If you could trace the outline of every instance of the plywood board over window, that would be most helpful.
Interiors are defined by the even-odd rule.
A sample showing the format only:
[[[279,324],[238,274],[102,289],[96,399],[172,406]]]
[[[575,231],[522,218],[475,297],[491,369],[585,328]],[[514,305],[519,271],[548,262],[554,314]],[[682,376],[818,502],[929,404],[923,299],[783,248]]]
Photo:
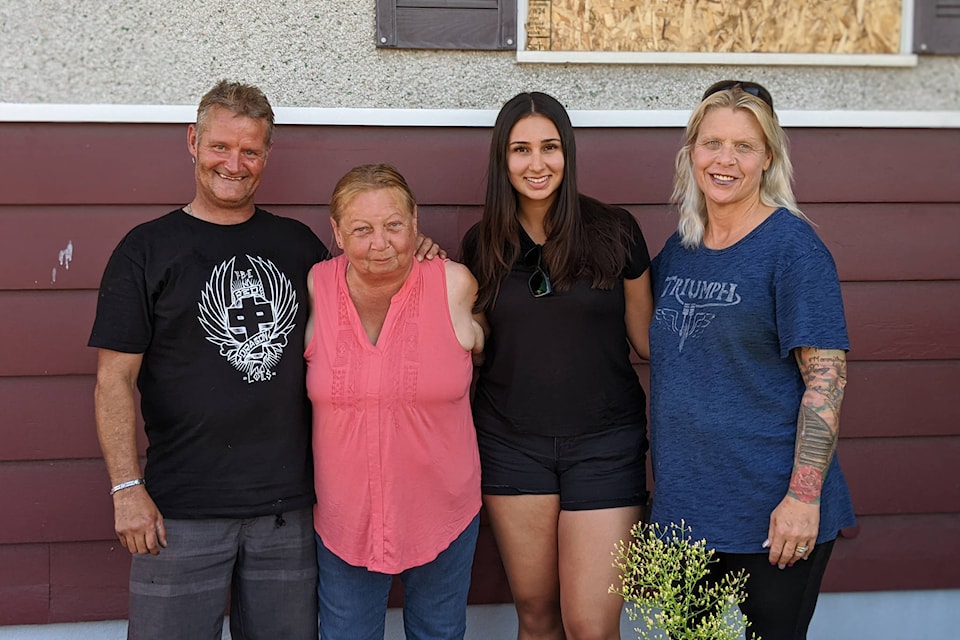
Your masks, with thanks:
[[[726,56],[716,62],[795,64],[916,64],[904,41],[905,8],[901,0],[527,0],[520,5],[527,13],[520,18],[525,30],[522,61],[643,62],[711,62],[709,56]],[[610,56],[634,53],[645,57]],[[593,59],[575,54],[594,55]]]

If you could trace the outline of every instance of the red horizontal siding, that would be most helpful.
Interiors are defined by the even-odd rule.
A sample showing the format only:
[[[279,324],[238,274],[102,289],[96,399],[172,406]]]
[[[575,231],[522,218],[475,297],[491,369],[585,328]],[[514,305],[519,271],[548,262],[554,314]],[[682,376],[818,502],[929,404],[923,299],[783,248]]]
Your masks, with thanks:
[[[860,534],[854,539],[839,539],[835,545],[824,579],[823,590],[836,592],[938,589],[960,589],[960,554],[956,554],[957,542],[960,538],[960,513],[910,516],[859,516]]]
[[[925,514],[934,513],[960,513],[960,476],[955,471],[960,455],[960,437],[899,437],[895,438],[859,438],[843,440],[839,446],[838,453],[852,496],[856,513],[866,515]]]
[[[0,290],[35,290],[94,289],[98,287],[107,260],[117,244],[127,231],[138,224],[157,217],[173,207],[143,206],[14,206],[0,207],[0,225],[11,232],[0,234]],[[69,245],[72,249],[72,260],[62,265],[60,252],[65,250]]]
[[[960,236],[960,210],[953,204],[878,204],[812,205],[805,210],[817,225],[817,231],[832,251],[843,281],[902,281],[960,279],[960,253],[953,242]],[[96,288],[109,255],[122,236],[134,226],[170,211],[178,204],[124,206],[0,206],[0,225],[11,231],[0,235],[0,290],[51,290]],[[443,206],[421,205],[419,229],[456,257],[462,234],[481,217],[481,206]],[[655,254],[676,228],[676,215],[668,205],[628,205],[643,229],[651,254]],[[331,239],[328,208],[324,205],[263,205],[275,213],[297,219],[312,227],[329,246]],[[70,244],[74,253],[68,267],[60,263],[60,253]]]
[[[193,194],[192,166],[187,149],[186,126],[177,124],[142,125],[136,124],[76,124],[0,123],[0,136],[7,151],[3,165],[5,184],[0,200],[6,204],[152,204],[189,201]]]
[[[791,141],[791,157],[795,170],[796,195],[799,202],[862,203],[960,202],[960,182],[956,178],[960,173],[960,129],[794,129],[787,131]]]
[[[848,382],[841,412],[841,438],[914,436],[960,436],[960,404],[954,397],[960,383],[960,360],[922,361],[853,362],[849,365]]]
[[[681,129],[581,129],[576,132],[578,184],[580,191],[604,201],[616,203],[654,204],[668,202],[672,189],[674,158],[681,143]],[[489,136],[484,144],[489,145]],[[482,171],[487,171],[484,164]]]
[[[638,221],[647,244],[649,253],[651,258],[658,254],[669,237],[676,231],[678,218],[671,207],[665,204],[657,205],[626,205],[626,207]]]
[[[18,545],[0,545],[0,617],[0,625],[122,618],[126,616],[127,599],[126,590],[129,554],[113,540],[91,542]],[[838,539],[824,580],[823,591],[834,592],[876,590],[951,589],[960,588],[960,557],[943,551],[953,548],[960,537],[960,517],[956,514],[931,514],[908,517],[898,516],[859,516],[860,533],[855,539]],[[509,601],[509,591],[489,528],[481,526],[470,596],[470,603],[481,604]],[[391,595],[391,605],[399,604],[400,588]]]
[[[194,188],[184,125],[46,124],[0,123],[4,152],[0,160],[0,329],[5,344],[0,363],[0,514],[0,605],[0,625],[124,617],[129,556],[115,543],[107,475],[100,460],[91,408],[95,351],[86,347],[100,276],[114,245],[131,228],[190,200]],[[960,533],[960,493],[954,467],[960,456],[960,405],[951,398],[960,384],[960,334],[951,325],[960,312],[960,179],[960,130],[795,129],[791,131],[799,201],[834,254],[842,280],[852,343],[850,373],[839,454],[851,486],[860,525],[858,537],[839,541],[825,581],[826,590],[960,588],[960,556],[951,552]],[[264,208],[305,221],[330,245],[327,202],[334,183],[349,167],[366,162],[392,161],[407,176],[420,202],[420,228],[455,257],[461,236],[481,215],[489,128],[326,127],[280,126],[259,199]],[[676,217],[668,204],[680,129],[585,129],[578,131],[580,188],[586,193],[628,207],[639,220],[653,255],[676,227]],[[490,528],[481,526],[470,602],[503,602],[510,596]],[[69,270],[59,259],[69,242],[74,250]],[[53,188],[51,158],[70,172],[57,171]],[[642,379],[647,380],[647,366],[638,364]]]
[[[0,335],[4,336],[4,353],[0,363],[0,376],[28,376],[89,374],[95,372],[96,350],[86,347],[95,312],[97,291],[45,291],[0,291]]]
[[[960,207],[956,204],[911,202],[906,203],[836,204],[818,204],[802,205],[805,213],[815,222],[817,232],[830,249],[836,262],[841,279],[847,281],[891,281],[960,279],[960,251],[956,245],[960,234]]]
[[[127,587],[131,555],[114,540],[95,540],[87,542],[73,542],[21,545],[0,545],[0,621],[0,625],[49,623],[126,618],[128,604]],[[510,602],[509,590],[490,527],[484,522],[480,528],[469,596],[470,604],[486,604]],[[390,606],[399,606],[402,601],[402,590],[398,580],[390,596]]]
[[[112,504],[107,494],[109,483],[102,461],[95,459],[0,463],[0,483],[5,489],[0,498],[0,512],[18,515],[0,521],[0,544],[82,541],[112,538]],[[952,472],[960,455],[960,437],[900,437],[896,438],[860,438],[844,439],[839,448],[839,455],[852,492],[857,513],[868,515],[911,514],[960,512],[960,478]],[[908,494],[909,500],[896,498]]]
[[[483,198],[489,131],[481,128],[334,127],[280,126],[278,130],[270,160],[269,181],[264,180],[261,200],[285,204],[326,203],[337,180],[353,166],[369,163],[386,162],[396,166],[412,186],[419,202],[426,204],[480,204]]]
[[[127,588],[131,555],[115,539],[109,541],[75,542],[50,545],[50,608],[49,619],[50,623],[126,618],[128,610]]]
[[[0,377],[0,405],[5,413],[0,424],[0,461],[18,461],[99,458],[101,454],[97,438],[93,407],[93,391],[96,377],[92,375],[74,376]],[[146,450],[145,437],[141,428],[139,435],[141,456]]]
[[[100,455],[93,413],[94,376],[43,376],[39,377],[0,377],[0,402],[4,415],[0,425],[0,461],[95,457]]]
[[[103,270],[113,250],[124,235],[135,226],[158,217],[185,203],[152,206],[24,206],[0,207],[0,228],[11,231],[0,235],[0,290],[45,291],[97,289],[99,285]],[[421,206],[419,210],[419,229],[444,248],[452,257],[457,256],[461,236],[481,215],[480,207],[438,206]],[[334,251],[328,206],[323,205],[264,205],[273,213],[296,219],[308,225]],[[70,245],[72,258],[66,265],[61,263],[60,253]]]
[[[0,226],[11,231],[0,235],[0,290],[36,290],[40,291],[90,289],[98,288],[106,262],[119,241],[132,227],[158,217],[184,204],[185,202],[156,205],[122,205],[84,206],[50,205],[0,207]],[[283,206],[270,208],[276,213],[297,219],[310,226],[328,243],[331,235],[328,209],[319,206]],[[68,269],[60,263],[60,253],[69,244],[72,248],[72,258]],[[442,227],[443,217],[428,213],[430,223]]]
[[[954,329],[954,318],[960,317],[960,281],[930,282],[873,283],[846,283],[842,286],[852,347],[850,360],[899,360],[960,359],[960,333]],[[96,307],[96,292],[91,290],[43,292],[37,291],[0,292],[0,333],[9,339],[8,351],[0,362],[0,376],[68,375],[95,372],[95,350],[86,347]]]
[[[192,167],[186,144],[186,126],[166,124],[34,124],[0,123],[0,139],[4,139],[7,157],[17,159],[7,166],[10,189],[0,196],[0,202],[12,204],[155,204],[190,201],[193,194]],[[313,127],[278,126],[259,200],[282,204],[306,204],[326,202],[337,179],[355,165],[373,162],[394,163],[412,184],[420,201],[426,204],[476,204],[482,201],[489,130],[469,128],[415,128]],[[70,180],[58,180],[56,189],[49,188],[50,180],[38,180],[35,171],[50,170],[50,158],[56,158],[57,167],[70,166]]]
[[[153,204],[188,201],[192,195],[191,165],[186,146],[186,125],[173,124],[64,124],[0,123],[0,139],[5,140],[7,185],[0,204]],[[478,204],[482,202],[490,131],[483,128],[326,127],[280,125],[259,199],[264,203],[303,204],[326,202],[336,180],[354,165],[371,162],[392,162],[405,174],[423,204]],[[960,130],[952,129],[794,129],[790,132],[800,202],[960,202],[960,183],[954,178],[960,171]],[[673,161],[681,139],[680,129],[608,129],[584,128],[577,131],[580,188],[612,202],[665,203],[671,191]],[[37,178],[52,173],[50,158],[57,158],[56,165],[71,167],[68,181],[58,172],[57,188],[50,189],[50,180]]]
[[[0,462],[0,484],[3,488],[0,498],[0,512],[7,514],[0,522],[0,545],[42,542],[68,542],[105,540],[114,538],[112,502],[108,494],[110,483],[102,459],[38,462]]]
[[[879,282],[863,283],[844,283],[842,288],[851,348],[849,357],[853,360],[960,360],[960,332],[956,328],[956,319],[960,317],[960,280],[942,281],[890,283]]]
[[[48,546],[44,544],[0,545],[0,621],[0,625],[30,624],[47,621],[49,609],[50,574]]]

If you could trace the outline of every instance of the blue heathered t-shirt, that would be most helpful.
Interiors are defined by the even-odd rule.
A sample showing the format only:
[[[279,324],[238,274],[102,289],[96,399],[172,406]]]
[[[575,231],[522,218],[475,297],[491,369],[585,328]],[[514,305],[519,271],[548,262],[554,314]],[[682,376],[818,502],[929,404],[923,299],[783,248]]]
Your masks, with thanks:
[[[809,224],[781,208],[735,245],[721,250],[683,248],[675,233],[652,263],[655,312],[651,328],[651,448],[655,485],[651,520],[663,525],[684,520],[696,539],[705,538],[711,548],[727,553],[766,553],[761,545],[767,537],[770,514],[787,493],[794,457],[798,414],[804,386],[792,348],[849,349],[838,275],[831,255]],[[828,470],[822,494],[819,542],[835,539],[840,529],[854,524],[854,514],[847,486],[836,456]]]

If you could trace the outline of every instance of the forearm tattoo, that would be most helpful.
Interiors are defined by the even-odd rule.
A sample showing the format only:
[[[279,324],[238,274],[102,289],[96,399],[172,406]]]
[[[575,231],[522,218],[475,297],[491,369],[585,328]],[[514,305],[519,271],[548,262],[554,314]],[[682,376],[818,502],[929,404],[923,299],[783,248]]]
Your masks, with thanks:
[[[822,350],[814,348],[799,348],[796,356],[806,388],[799,411],[795,458],[788,495],[806,503],[819,504],[823,481],[836,450],[839,431],[839,414],[846,382],[846,354],[840,350]]]

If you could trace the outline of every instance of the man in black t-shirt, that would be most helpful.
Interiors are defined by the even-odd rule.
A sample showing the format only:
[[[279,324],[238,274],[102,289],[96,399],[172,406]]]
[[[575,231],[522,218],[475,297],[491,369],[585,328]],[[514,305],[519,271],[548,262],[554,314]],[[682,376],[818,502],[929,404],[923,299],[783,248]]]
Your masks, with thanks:
[[[317,639],[316,566],[312,511],[314,500],[310,451],[310,411],[304,385],[303,340],[307,311],[306,275],[313,264],[329,256],[326,247],[307,226],[255,207],[254,197],[271,150],[273,113],[267,98],[255,87],[221,80],[200,102],[196,123],[187,128],[188,151],[195,165],[196,195],[189,204],[132,230],[116,248],[104,272],[90,345],[99,349],[95,403],[98,434],[111,481],[117,536],[131,554],[129,638],[219,637],[229,594],[231,630],[233,640],[262,638]],[[148,445],[145,473],[141,475],[136,442],[135,391],[139,389]]]

